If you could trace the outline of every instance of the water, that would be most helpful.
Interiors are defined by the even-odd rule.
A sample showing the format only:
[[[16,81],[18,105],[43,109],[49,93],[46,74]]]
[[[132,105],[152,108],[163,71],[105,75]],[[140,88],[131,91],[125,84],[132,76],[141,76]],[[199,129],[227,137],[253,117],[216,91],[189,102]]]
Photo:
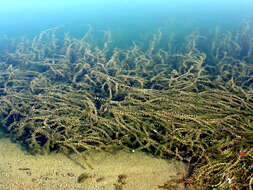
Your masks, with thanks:
[[[88,0],[83,1],[79,0],[72,1],[48,0],[43,1],[35,0],[26,0],[20,1],[16,0],[2,1],[0,8],[0,33],[15,36],[28,36],[36,34],[45,29],[56,26],[64,26],[64,31],[68,31],[75,35],[79,35],[83,33],[88,24],[92,25],[95,29],[102,30],[119,30],[124,33],[124,37],[131,41],[137,36],[144,32],[151,31],[172,20],[177,23],[175,27],[179,27],[180,29],[186,25],[191,28],[210,28],[218,25],[227,28],[236,27],[241,22],[243,18],[252,18],[252,11],[253,4],[251,0],[242,0],[220,1],[216,0],[212,1],[191,0],[167,1],[160,0],[156,1],[149,0],[147,1],[141,0],[137,1],[131,0],[121,0],[123,1],[111,0],[107,1],[99,0],[92,1]]]
[[[100,0],[90,1],[92,0],[56,1],[45,0],[45,1],[34,0],[18,1],[12,0],[1,3],[0,12],[0,34],[16,37],[24,36],[28,37],[32,37],[43,30],[57,26],[62,28],[62,32],[70,32],[72,36],[80,37],[87,31],[89,24],[97,32],[107,30],[114,32],[114,38],[119,41],[117,45],[128,46],[134,41],[140,40],[144,35],[149,35],[160,27],[167,26],[166,31],[174,32],[179,35],[183,36],[194,30],[201,30],[205,33],[217,26],[223,29],[231,29],[238,28],[244,19],[252,20],[252,0],[247,0],[239,1],[235,0],[229,1],[203,1],[197,0],[187,1],[183,0],[175,1],[165,1],[161,0],[157,1],[148,0],[148,1],[141,0],[137,1],[131,0],[125,0],[121,1],[113,0],[106,1]]]
[[[0,139],[1,146],[8,145],[8,156],[5,148],[0,153],[0,168],[0,187],[20,189],[20,185],[27,188],[41,188],[53,185],[57,189],[63,186],[77,190],[83,188],[116,190],[145,189],[139,184],[146,184],[145,190],[178,188],[197,189],[250,189],[252,185],[253,155],[252,143],[253,117],[253,34],[252,26],[253,16],[253,0],[210,1],[190,0],[170,0],[143,1],[125,0],[61,1],[12,0],[0,3],[0,133],[23,147],[15,146],[4,138]],[[165,175],[159,175],[167,161],[177,159],[180,165],[169,172],[163,171]],[[49,168],[46,173],[40,172],[44,166],[53,163],[55,159],[58,167]],[[78,176],[84,176],[88,179],[78,180]],[[14,182],[8,186],[6,180]],[[64,172],[59,172],[61,167],[65,168]],[[103,175],[97,172],[103,168]],[[84,186],[77,181],[85,181]],[[147,186],[146,180],[152,182]],[[148,162],[142,167],[147,158]],[[15,178],[22,179],[15,182]],[[44,155],[49,153],[52,157]],[[154,161],[159,157],[159,162]]]

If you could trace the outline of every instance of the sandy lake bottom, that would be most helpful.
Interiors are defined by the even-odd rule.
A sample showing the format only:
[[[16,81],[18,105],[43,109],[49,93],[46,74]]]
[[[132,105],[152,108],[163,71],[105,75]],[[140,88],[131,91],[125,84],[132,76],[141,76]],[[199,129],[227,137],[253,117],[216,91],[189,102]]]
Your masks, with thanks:
[[[16,143],[11,142],[8,138],[2,137],[0,141],[0,190],[86,190],[163,190],[159,187],[171,179],[179,179],[186,174],[186,165],[178,161],[159,159],[141,152],[119,151],[113,153],[103,152],[85,152],[86,160],[81,155],[73,155],[67,156],[63,154],[57,154],[53,153],[48,155],[32,155],[26,152]],[[183,184],[179,184],[176,189],[180,190],[184,189]],[[88,165],[92,167],[91,169]]]

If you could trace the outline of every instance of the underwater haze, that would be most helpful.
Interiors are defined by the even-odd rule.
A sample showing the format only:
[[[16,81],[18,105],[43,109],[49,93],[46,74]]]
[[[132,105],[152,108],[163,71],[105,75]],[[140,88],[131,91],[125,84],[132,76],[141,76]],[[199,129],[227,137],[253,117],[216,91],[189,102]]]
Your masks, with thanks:
[[[75,0],[71,1],[65,0],[11,0],[7,1],[1,1],[0,6],[0,33],[14,36],[19,35],[27,36],[36,34],[45,29],[57,26],[64,27],[64,31],[70,32],[74,35],[80,35],[87,29],[87,25],[91,25],[93,28],[101,30],[117,30],[125,33],[125,38],[131,37],[135,37],[141,33],[155,29],[169,22],[177,22],[178,29],[182,30],[186,29],[186,24],[188,28],[206,28],[218,25],[227,28],[232,28],[238,25],[245,18],[252,19],[253,11],[253,4],[252,0],[209,0],[205,1],[199,0]]]

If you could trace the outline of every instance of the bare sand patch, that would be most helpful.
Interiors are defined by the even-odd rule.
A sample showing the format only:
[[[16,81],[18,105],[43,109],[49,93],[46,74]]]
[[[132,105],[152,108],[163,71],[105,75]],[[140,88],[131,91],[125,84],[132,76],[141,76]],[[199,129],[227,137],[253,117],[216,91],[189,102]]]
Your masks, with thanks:
[[[18,144],[12,142],[7,138],[0,138],[0,189],[5,190],[89,190],[161,190],[158,186],[163,184],[171,178],[181,178],[186,172],[186,167],[183,163],[176,161],[169,161],[156,158],[141,152],[118,151],[114,153],[102,152],[86,152],[87,162],[80,156],[76,155],[72,155],[69,157],[63,154],[37,155],[31,155],[23,150]],[[177,189],[184,189],[183,185],[179,184]],[[94,169],[87,167],[88,162]]]

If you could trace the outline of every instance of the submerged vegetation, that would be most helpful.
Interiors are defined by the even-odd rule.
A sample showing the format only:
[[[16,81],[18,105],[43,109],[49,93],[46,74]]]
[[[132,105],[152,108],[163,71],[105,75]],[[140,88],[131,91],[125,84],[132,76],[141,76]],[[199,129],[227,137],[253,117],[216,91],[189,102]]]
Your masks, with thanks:
[[[116,146],[149,152],[163,158],[176,158],[189,163],[189,175],[180,181],[193,188],[196,184],[204,189],[245,189],[252,188],[253,182],[253,34],[249,25],[245,24],[240,30],[231,32],[221,32],[217,30],[205,36],[195,32],[180,41],[164,35],[161,29],[151,37],[146,44],[135,43],[127,49],[114,48],[110,32],[106,32],[104,42],[97,44],[89,31],[81,40],[67,35],[62,38],[58,38],[56,28],[45,30],[32,39],[24,38],[17,40],[5,38],[1,39],[2,45],[0,59],[0,123],[12,136],[34,153],[45,153],[53,151],[77,152],[93,149],[100,150],[108,150]],[[169,189],[173,185],[174,181],[169,181],[161,187]]]

